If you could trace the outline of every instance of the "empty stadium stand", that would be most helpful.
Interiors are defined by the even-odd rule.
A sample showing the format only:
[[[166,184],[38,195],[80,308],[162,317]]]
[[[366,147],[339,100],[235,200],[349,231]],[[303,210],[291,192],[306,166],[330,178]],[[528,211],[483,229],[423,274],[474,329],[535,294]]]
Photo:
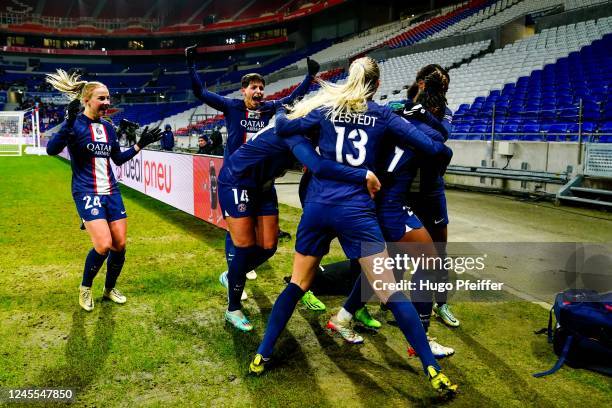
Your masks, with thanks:
[[[469,99],[471,103],[461,103],[455,113],[453,137],[482,139],[489,136],[493,129],[505,139],[514,139],[518,133],[528,140],[578,141],[578,131],[588,134],[610,132],[609,114],[611,105],[608,96],[612,75],[612,62],[609,52],[612,42],[612,17],[548,29],[528,39],[519,41],[493,54],[451,71],[452,83],[449,98],[450,106],[455,107],[461,102]],[[593,140],[604,142],[612,142],[612,136],[604,135]]]
[[[405,99],[406,95],[405,90],[413,82],[417,71],[425,65],[435,63],[439,64],[448,69],[454,65],[472,57],[489,48],[490,44],[490,40],[429,51],[420,53],[412,54],[391,58],[379,64],[381,72],[381,85],[374,99],[382,103],[384,103],[395,100],[400,100]],[[453,76],[451,85],[455,86],[455,79]]]
[[[582,47],[610,32],[610,18],[602,18],[597,23],[593,20],[544,30],[530,37],[515,42],[460,67],[452,71],[453,86],[449,90],[448,97],[450,109],[456,110],[462,104],[471,102],[478,96],[485,95],[492,90],[502,88],[504,84],[517,81],[519,77],[529,75],[533,70],[541,69],[547,64],[554,63],[557,59],[567,56],[570,52],[577,51]]]

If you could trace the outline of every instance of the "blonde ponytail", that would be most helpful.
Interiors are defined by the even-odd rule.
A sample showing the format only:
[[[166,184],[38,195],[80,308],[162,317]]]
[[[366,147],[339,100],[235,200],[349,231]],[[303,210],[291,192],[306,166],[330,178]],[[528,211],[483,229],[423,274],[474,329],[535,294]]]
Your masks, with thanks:
[[[314,96],[303,100],[297,103],[293,108],[288,118],[293,119],[305,116],[311,111],[320,107],[324,107],[328,108],[327,116],[332,119],[341,113],[364,113],[367,109],[367,100],[373,96],[377,89],[379,76],[379,69],[377,63],[372,59],[367,57],[354,60],[349,69],[349,74],[347,80],[344,84],[336,84],[318,79],[317,80],[321,88]]]
[[[61,69],[57,69],[55,74],[47,74],[46,82],[52,86],[57,90],[67,95],[72,99],[79,99],[83,104],[83,100],[90,97],[94,89],[101,86],[104,87],[106,86],[100,82],[96,81],[87,82],[89,81],[80,80],[80,75],[76,73],[69,74],[65,71]]]

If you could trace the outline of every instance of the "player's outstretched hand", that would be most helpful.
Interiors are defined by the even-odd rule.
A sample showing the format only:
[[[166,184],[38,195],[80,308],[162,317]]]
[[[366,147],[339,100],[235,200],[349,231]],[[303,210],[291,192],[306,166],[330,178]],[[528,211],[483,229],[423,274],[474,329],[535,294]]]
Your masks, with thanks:
[[[194,44],[185,48],[184,53],[185,51],[185,56],[187,65],[190,66],[194,64],[197,56],[198,54],[197,49],[198,45]]]
[[[314,76],[318,73],[320,68],[320,64],[316,61],[307,57],[307,61],[308,73],[309,75]]]
[[[366,182],[368,191],[372,199],[374,199],[375,195],[381,188],[381,184],[379,180],[375,174],[371,171],[368,170],[366,177]]]
[[[73,99],[67,106],[65,112],[65,120],[70,127],[72,127],[81,108],[81,103],[79,99]]]
[[[141,149],[152,143],[156,142],[160,140],[162,136],[162,132],[159,127],[149,130],[147,125],[142,133],[139,140],[136,144]]]

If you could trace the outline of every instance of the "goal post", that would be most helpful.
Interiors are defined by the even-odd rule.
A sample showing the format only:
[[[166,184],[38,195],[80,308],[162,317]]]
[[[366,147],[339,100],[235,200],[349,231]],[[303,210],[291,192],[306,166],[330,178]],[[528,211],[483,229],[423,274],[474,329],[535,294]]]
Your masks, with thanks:
[[[41,146],[40,131],[39,125],[40,121],[39,113],[37,107],[23,111],[0,111],[0,156],[22,156],[24,144],[26,147],[25,151],[29,154],[46,154]]]
[[[0,156],[21,156],[26,139],[27,129],[24,130],[24,118],[26,114],[26,111],[0,111]]]

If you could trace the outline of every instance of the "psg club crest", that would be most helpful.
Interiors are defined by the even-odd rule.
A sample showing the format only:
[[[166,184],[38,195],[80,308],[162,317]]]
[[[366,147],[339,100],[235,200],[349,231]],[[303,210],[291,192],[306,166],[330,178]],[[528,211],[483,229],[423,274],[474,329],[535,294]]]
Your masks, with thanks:
[[[240,203],[237,208],[239,212],[244,212],[248,209],[247,208],[246,204],[242,203]]]
[[[108,142],[106,132],[103,125],[100,123],[92,123],[91,125],[93,133],[93,138],[95,142]]]
[[[93,208],[91,211],[91,215],[96,216],[99,214],[99,210],[97,208]]]

